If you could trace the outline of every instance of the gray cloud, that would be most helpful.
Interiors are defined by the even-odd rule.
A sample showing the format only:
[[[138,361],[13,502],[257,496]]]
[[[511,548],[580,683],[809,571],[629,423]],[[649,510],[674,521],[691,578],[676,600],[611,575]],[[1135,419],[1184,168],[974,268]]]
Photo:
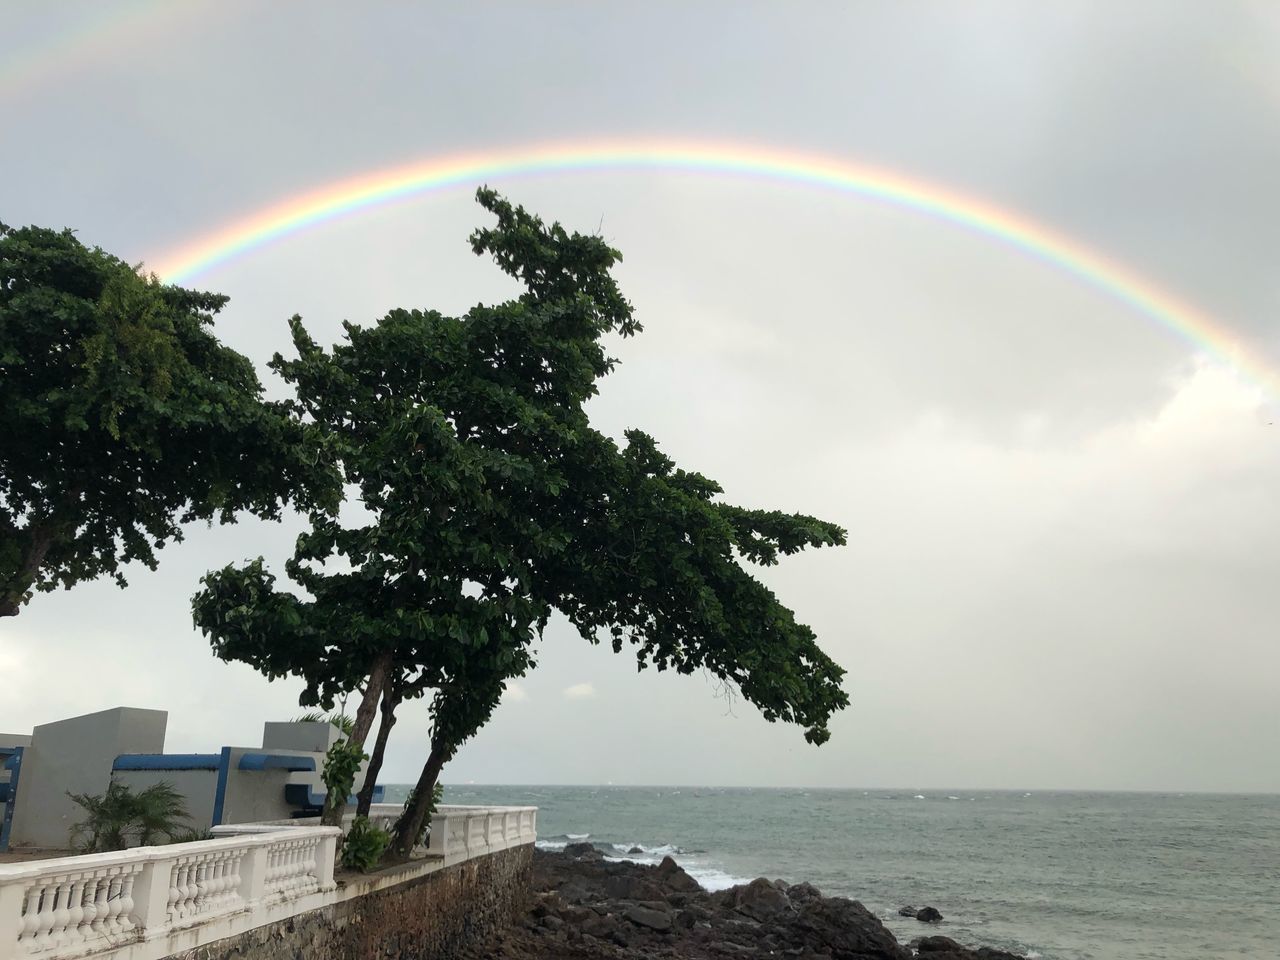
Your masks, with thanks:
[[[1280,547],[1280,438],[1274,400],[1195,357],[1196,348],[1113,298],[1017,251],[950,225],[860,198],[775,183],[644,170],[551,175],[494,183],[546,216],[602,232],[627,255],[619,274],[648,331],[616,348],[623,362],[592,409],[604,429],[644,426],[679,460],[722,480],[732,499],[818,513],[850,528],[850,547],[797,558],[762,574],[848,668],[853,704],[818,751],[700,678],[636,673],[633,659],[587,645],[553,621],[534,672],[509,692],[493,723],[449,767],[447,778],[499,781],[772,783],[1280,790],[1275,767],[1257,762],[1280,749],[1276,646],[1266,638],[1280,611],[1270,560]],[[151,259],[246,212],[336,179],[444,152],[619,135],[734,139],[888,167],[1001,205],[1074,238],[1207,311],[1258,355],[1280,360],[1274,273],[1280,140],[1274,78],[1280,26],[1266,6],[1066,3],[1047,9],[1008,2],[945,9],[925,4],[522,5],[363,6],[208,4],[155,16],[162,4],[138,4],[84,43],[57,44],[94,16],[92,5],[0,9],[0,64],[15,51],[47,49],[38,69],[0,74],[0,220],[78,226],[83,237],[131,259]],[[0,625],[1,730],[122,703],[169,708],[174,750],[256,742],[260,721],[296,713],[297,688],[212,659],[186,608],[204,570],[261,553],[279,565],[299,527],[294,521],[195,530],[123,592],[102,583],[40,598],[14,622]],[[212,272],[199,283],[233,295],[219,334],[260,363],[287,344],[285,317],[300,311],[322,341],[401,304],[459,311],[512,289],[464,245],[478,212],[462,188],[312,229]],[[416,704],[397,727],[387,773],[409,781],[420,761],[426,713]]]

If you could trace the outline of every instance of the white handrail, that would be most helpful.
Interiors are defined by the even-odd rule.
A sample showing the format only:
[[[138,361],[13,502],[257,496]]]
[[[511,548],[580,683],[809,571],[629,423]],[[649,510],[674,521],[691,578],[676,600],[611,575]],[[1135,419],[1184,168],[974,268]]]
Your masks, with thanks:
[[[0,865],[0,960],[59,960],[88,957],[131,943],[149,944],[148,956],[167,957],[171,935],[201,929],[213,940],[231,916],[237,929],[247,929],[336,902],[334,867],[343,830],[313,822],[284,821],[219,826],[212,840]],[[441,805],[434,815],[422,863],[444,866],[536,840],[536,808]],[[393,823],[403,808],[395,804],[375,804],[369,814],[380,825]]]
[[[0,960],[37,956],[52,958],[96,953],[134,940],[150,940],[220,915],[335,888],[333,869],[340,833],[336,827],[284,828],[225,838],[0,866]]]

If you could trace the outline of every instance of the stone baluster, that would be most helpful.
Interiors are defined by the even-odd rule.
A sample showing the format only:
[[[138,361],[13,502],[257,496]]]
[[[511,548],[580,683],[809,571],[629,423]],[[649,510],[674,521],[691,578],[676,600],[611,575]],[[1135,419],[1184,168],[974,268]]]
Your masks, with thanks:
[[[136,869],[126,868],[122,874],[118,898],[119,904],[119,909],[116,913],[117,933],[128,933],[136,929],[134,890],[137,873]]]
[[[240,861],[239,868],[240,883],[239,885],[240,895],[247,906],[251,909],[256,908],[266,893],[270,863],[271,850],[268,846],[259,844],[250,846],[244,853]]]
[[[446,857],[450,819],[449,815],[438,810],[432,816],[428,838],[427,854],[435,856]]]
[[[0,960],[14,960],[26,952],[20,939],[26,929],[26,925],[29,915],[26,911],[31,908],[33,898],[31,893],[35,888],[27,888],[21,883],[13,882],[0,885]]]
[[[132,885],[130,895],[142,940],[152,940],[167,934],[180,895],[177,886],[179,869],[173,859],[158,859],[143,863]],[[106,906],[105,900],[112,881],[103,877],[99,886],[100,910]]]
[[[320,892],[329,892],[336,889],[334,875],[335,863],[337,859],[340,839],[336,834],[328,833],[321,837],[316,848],[316,875]]]
[[[56,905],[52,914],[51,925],[47,930],[47,942],[50,947],[54,948],[69,942],[67,927],[71,916],[69,906],[70,892],[73,884],[69,877],[64,876],[58,878],[55,890],[55,897]]]

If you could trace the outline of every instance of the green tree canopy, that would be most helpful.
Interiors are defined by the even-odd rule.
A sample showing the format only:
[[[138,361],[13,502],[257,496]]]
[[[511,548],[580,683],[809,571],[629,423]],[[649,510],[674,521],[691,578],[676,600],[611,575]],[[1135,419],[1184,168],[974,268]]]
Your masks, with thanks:
[[[134,560],[155,568],[155,550],[182,535],[180,523],[198,519],[229,521],[242,509],[273,518],[288,499],[333,502],[337,496],[336,482],[321,465],[321,447],[284,405],[266,403],[250,360],[220,344],[208,327],[227,298],[165,285],[99,249],[85,247],[70,233],[32,227],[14,230],[0,224],[0,521],[0,615],[15,616],[34,590],[51,590],[107,574],[124,586],[121,565]]]
[[[428,799],[441,766],[492,714],[506,681],[533,665],[531,645],[557,609],[591,642],[632,643],[639,663],[687,673],[702,668],[735,687],[769,719],[798,723],[813,743],[828,739],[828,718],[847,703],[841,669],[818,648],[815,638],[743,564],[767,564],[805,547],[844,543],[843,529],[810,517],[723,504],[717,483],[676,467],[645,433],[629,432],[624,447],[591,426],[584,405],[614,364],[602,344],[607,334],[634,335],[641,329],[609,272],[620,256],[598,237],[567,233],[484,189],[477,196],[498,223],[471,236],[472,246],[525,286],[519,298],[452,317],[432,311],[394,310],[370,328],[346,324],[345,341],[326,351],[313,342],[298,317],[291,322],[297,360],[274,359],[273,366],[296,389],[298,410],[324,430],[363,506],[361,522],[344,524],[317,511],[285,569],[302,594],[278,589],[260,561],[211,573],[194,600],[195,619],[222,658],[244,661],[270,676],[297,675],[307,682],[303,702],[323,704],[358,686],[364,691],[354,736],[363,743],[379,697],[431,693],[432,748],[414,797]],[[396,844],[403,854],[419,831],[427,802],[402,817]]]

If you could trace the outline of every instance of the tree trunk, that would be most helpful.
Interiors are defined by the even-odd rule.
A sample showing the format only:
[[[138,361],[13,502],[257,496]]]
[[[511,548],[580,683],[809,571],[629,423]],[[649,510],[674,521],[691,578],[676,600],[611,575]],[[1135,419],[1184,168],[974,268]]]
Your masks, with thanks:
[[[0,587],[0,617],[17,616],[24,600],[35,581],[42,563],[54,539],[52,528],[42,525],[36,525],[28,528],[29,541],[26,549],[23,553],[21,565],[14,573],[11,579]]]
[[[348,739],[357,744],[363,745],[372,726],[378,704],[389,678],[393,664],[393,652],[385,651],[378,654],[371,666],[369,680],[354,720],[352,734]]]
[[[431,750],[414,790],[410,804],[397,822],[395,835],[391,843],[391,855],[397,860],[407,860],[410,856],[426,819],[434,788],[444,764],[453,753],[453,747],[433,741]]]
[[[381,707],[381,720],[379,729],[367,768],[364,782],[358,794],[357,816],[368,816],[372,801],[376,780],[380,772],[390,731],[396,720],[395,711],[400,701],[400,694],[395,683],[385,686]]]
[[[393,652],[385,651],[378,654],[371,666],[369,678],[354,720],[352,734],[345,739],[353,746],[362,747],[371,728],[378,703],[390,676],[393,660]],[[348,797],[329,792],[326,796],[321,823],[328,826],[340,825]]]

